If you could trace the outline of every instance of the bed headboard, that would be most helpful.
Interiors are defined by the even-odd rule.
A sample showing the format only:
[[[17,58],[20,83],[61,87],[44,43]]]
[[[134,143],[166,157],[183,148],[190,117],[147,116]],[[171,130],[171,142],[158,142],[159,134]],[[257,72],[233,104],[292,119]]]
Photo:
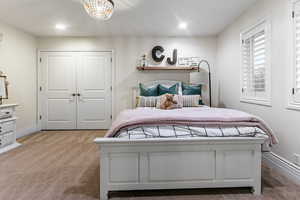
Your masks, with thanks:
[[[180,81],[163,80],[157,80],[155,81],[143,82],[141,83],[147,87],[155,86],[156,85],[160,84],[166,86],[166,87],[170,87],[178,83],[180,84],[180,89],[181,87],[182,82]],[[140,94],[139,86],[137,86],[133,88],[133,108],[137,107],[136,106],[136,98],[140,95],[139,92]]]

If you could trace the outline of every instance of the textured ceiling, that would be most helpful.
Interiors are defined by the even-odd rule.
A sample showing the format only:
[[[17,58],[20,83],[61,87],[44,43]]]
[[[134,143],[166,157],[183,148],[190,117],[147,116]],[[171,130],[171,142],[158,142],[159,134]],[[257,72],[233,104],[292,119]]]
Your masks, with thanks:
[[[246,9],[253,4],[256,0],[114,0],[116,7],[115,13],[111,19],[107,21],[101,21],[90,18],[85,11],[81,4],[80,0],[0,0],[0,21],[7,23],[37,36],[199,36],[216,35],[232,22]],[[58,31],[53,27],[58,23],[62,23],[68,26],[67,30],[63,31]],[[178,30],[178,24],[183,21],[188,23],[188,28],[185,30]]]

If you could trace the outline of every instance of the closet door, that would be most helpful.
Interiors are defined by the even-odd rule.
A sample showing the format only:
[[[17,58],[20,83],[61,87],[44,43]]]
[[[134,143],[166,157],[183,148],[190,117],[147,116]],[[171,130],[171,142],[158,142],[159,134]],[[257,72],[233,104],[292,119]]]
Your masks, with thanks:
[[[51,130],[64,129],[76,129],[76,87],[76,68],[77,58],[74,53],[68,52],[42,52],[41,55],[40,65],[41,69],[41,85],[40,89],[41,95],[41,101],[42,111],[41,115],[42,121],[42,128]]]
[[[77,129],[109,129],[111,122],[111,106],[112,108],[111,99],[111,84],[111,53],[107,52],[82,52],[79,56],[79,62],[77,74],[78,95],[77,114]]]

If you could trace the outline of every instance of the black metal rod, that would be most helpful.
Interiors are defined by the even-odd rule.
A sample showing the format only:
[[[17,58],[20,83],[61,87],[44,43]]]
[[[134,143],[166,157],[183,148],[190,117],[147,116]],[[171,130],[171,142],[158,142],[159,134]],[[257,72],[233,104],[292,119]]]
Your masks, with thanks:
[[[212,107],[212,95],[211,82],[211,72],[209,72],[209,95],[210,103],[210,107]]]
[[[198,65],[198,69],[200,72],[201,65],[202,63],[206,63],[208,67],[208,73],[209,71],[208,77],[209,75],[209,99],[210,107],[212,107],[212,90],[211,85],[212,87],[211,80],[211,70],[209,62],[206,60],[201,60]]]

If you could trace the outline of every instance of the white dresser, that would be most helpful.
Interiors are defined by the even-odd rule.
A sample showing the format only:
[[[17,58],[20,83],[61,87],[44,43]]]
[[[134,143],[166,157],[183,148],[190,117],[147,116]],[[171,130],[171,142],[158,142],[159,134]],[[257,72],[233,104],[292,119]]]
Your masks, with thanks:
[[[17,147],[22,145],[16,142],[16,121],[17,119],[15,115],[15,110],[17,106],[17,104],[3,104],[5,105],[0,105],[0,154],[8,151]]]

